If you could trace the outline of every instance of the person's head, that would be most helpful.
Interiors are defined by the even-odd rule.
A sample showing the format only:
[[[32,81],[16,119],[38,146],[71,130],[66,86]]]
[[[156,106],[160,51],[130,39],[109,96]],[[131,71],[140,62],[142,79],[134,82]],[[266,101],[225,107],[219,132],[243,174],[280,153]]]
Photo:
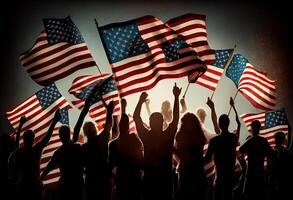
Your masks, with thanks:
[[[163,118],[162,114],[158,112],[153,112],[155,113],[152,113],[149,119],[149,124],[152,131],[162,131],[163,127]]]
[[[258,135],[261,127],[261,125],[260,121],[256,120],[254,120],[251,124],[252,131],[252,135],[254,136]]]
[[[203,108],[198,108],[196,111],[196,115],[197,115],[201,123],[205,123],[205,121],[207,114],[205,109]]]
[[[92,122],[88,121],[90,122],[86,122],[83,126],[83,130],[84,134],[87,138],[90,138],[96,135],[97,135],[97,130],[96,125]]]
[[[162,113],[169,112],[167,111],[171,110],[171,105],[169,101],[167,100],[163,102],[162,101],[161,109]]]
[[[70,128],[68,126],[64,125],[60,127],[59,132],[59,137],[62,143],[65,144],[70,142]]]
[[[120,133],[128,133],[129,129],[129,118],[127,114],[123,113],[121,116],[121,118],[119,124],[119,129]]]
[[[31,147],[33,144],[35,139],[35,135],[33,131],[31,130],[26,131],[23,135],[24,145],[26,147]]]
[[[229,126],[230,122],[228,115],[224,114],[222,114],[219,118],[219,126],[222,131],[227,131]]]
[[[206,142],[205,141],[205,137],[204,134],[202,130],[201,123],[197,116],[194,114],[189,112],[185,114],[184,115],[181,119],[181,125],[179,131],[180,135],[182,132],[182,135],[186,136],[192,141],[196,141],[202,143]]]
[[[285,134],[283,133],[285,132],[278,132],[274,135],[274,139],[275,141],[276,147],[279,147],[285,144],[286,138]]]

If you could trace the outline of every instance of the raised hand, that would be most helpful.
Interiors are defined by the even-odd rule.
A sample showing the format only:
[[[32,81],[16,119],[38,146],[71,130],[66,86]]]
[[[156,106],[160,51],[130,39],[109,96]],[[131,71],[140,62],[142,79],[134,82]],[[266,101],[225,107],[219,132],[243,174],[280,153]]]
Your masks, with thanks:
[[[20,125],[23,125],[27,120],[25,116],[22,116],[20,119]]]
[[[56,122],[60,121],[62,117],[59,109],[57,110],[56,111],[54,117],[54,122]]]
[[[146,99],[145,102],[145,103],[148,107],[150,104],[150,99]]]
[[[210,107],[208,108],[214,109],[214,102],[209,98],[211,97],[208,97],[207,102],[206,104]]]
[[[115,104],[114,106],[114,101],[112,101],[108,104],[107,109],[107,110],[112,111],[114,110]]]
[[[126,109],[127,103],[126,99],[122,98],[121,101],[121,109],[122,113],[126,113]]]
[[[182,88],[177,87],[177,86],[176,82],[173,88],[173,93],[175,97],[179,97],[179,96],[181,92],[181,90]]]
[[[149,95],[145,92],[142,92],[140,96],[140,100],[138,101],[142,102],[145,102],[148,96]]]
[[[229,100],[230,106],[232,106],[233,108],[234,104],[234,100],[231,96],[230,98],[230,102]]]

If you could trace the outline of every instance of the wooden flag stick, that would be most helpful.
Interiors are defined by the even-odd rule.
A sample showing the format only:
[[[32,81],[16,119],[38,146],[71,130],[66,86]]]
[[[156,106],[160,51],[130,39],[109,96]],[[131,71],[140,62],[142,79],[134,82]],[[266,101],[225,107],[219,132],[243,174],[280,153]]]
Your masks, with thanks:
[[[190,85],[190,82],[189,82],[184,93],[183,97],[184,99],[187,92]]]
[[[235,100],[238,94],[239,90],[238,89],[235,95],[234,95],[233,100],[235,103]],[[228,113],[228,115],[229,117],[232,107],[231,105]]]
[[[235,44],[231,54],[230,54],[229,58],[226,63],[223,69],[224,72],[226,69],[230,64],[232,60],[236,50],[237,46],[236,44]],[[217,90],[215,89],[212,93],[211,97],[210,98],[212,101],[215,91]]]

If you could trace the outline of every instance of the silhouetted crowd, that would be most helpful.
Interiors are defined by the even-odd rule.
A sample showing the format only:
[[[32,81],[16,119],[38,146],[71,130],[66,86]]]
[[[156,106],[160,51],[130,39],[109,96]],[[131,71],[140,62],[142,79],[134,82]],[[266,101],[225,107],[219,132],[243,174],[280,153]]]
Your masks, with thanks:
[[[278,131],[274,136],[276,146],[272,148],[266,139],[260,136],[261,123],[253,120],[251,134],[244,144],[240,146],[238,155],[237,148],[239,143],[240,123],[233,99],[229,102],[235,113],[237,126],[234,132],[229,131],[230,118],[224,113],[218,119],[213,101],[208,98],[207,104],[210,109],[214,130],[210,131],[204,125],[207,114],[203,108],[197,109],[196,114],[187,111],[184,98],[179,101],[181,90],[175,85],[173,89],[174,101],[173,110],[169,101],[163,102],[161,112],[151,112],[147,93],[142,93],[136,106],[133,116],[137,133],[131,133],[129,127],[129,117],[126,113],[127,101],[121,98],[121,108],[122,112],[119,122],[113,119],[114,102],[107,104],[107,114],[103,130],[99,135],[95,123],[84,121],[95,97],[93,91],[86,101],[74,128],[72,139],[70,127],[62,126],[59,130],[59,135],[62,145],[54,153],[44,171],[40,174],[40,161],[43,150],[49,142],[56,124],[62,118],[58,110],[45,136],[35,144],[35,133],[30,129],[23,134],[23,144],[19,148],[20,134],[23,125],[26,121],[26,117],[21,117],[15,140],[6,134],[1,134],[0,147],[0,163],[1,199],[32,200],[50,199],[87,200],[174,200],[196,199],[201,200],[231,200],[292,199],[292,170],[293,162],[292,151],[288,147],[285,134]],[[49,173],[58,167],[61,173],[57,189],[44,189],[42,183]],[[145,104],[149,115],[149,125],[145,124],[141,117],[141,108]],[[79,145],[78,140],[81,128],[87,139],[85,143]],[[207,174],[206,165],[215,165],[215,173]],[[289,135],[291,130],[289,125]]]

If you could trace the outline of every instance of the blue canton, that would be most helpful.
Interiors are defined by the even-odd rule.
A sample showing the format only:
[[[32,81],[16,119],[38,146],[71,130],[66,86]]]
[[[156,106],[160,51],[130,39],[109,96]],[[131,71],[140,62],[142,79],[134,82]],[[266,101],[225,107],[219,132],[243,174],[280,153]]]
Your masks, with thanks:
[[[266,128],[270,128],[280,125],[284,125],[288,124],[286,114],[284,109],[279,110],[270,112],[266,112],[265,115],[265,128],[268,129]]]
[[[102,96],[110,92],[112,92],[116,90],[117,90],[113,76],[112,76],[108,78],[100,85],[100,91]]]
[[[61,118],[60,122],[63,124],[65,124],[69,125],[69,117],[68,110],[65,106],[65,108],[60,109]]]
[[[226,49],[224,50],[215,50],[216,59],[213,65],[213,66],[217,66],[216,67],[224,69],[224,68],[226,64],[229,59],[230,55],[231,54],[233,50],[231,49]]]
[[[83,43],[85,42],[80,32],[77,27],[73,22],[70,17],[68,17],[64,19],[44,19],[44,24],[47,36],[48,43],[50,44],[54,44],[62,42],[66,42],[74,45],[77,44]]]
[[[232,80],[236,86],[237,87],[238,87],[238,83],[241,76],[246,67],[246,65],[248,62],[248,60],[240,54],[235,54],[226,72],[226,76]]]
[[[100,80],[97,81],[91,84],[87,87],[81,91],[78,97],[80,99],[84,100],[88,99],[89,95],[93,92],[92,91],[96,86],[98,84],[102,81]],[[94,100],[93,98],[93,103],[95,103],[101,100],[100,99],[98,96],[95,96]]]
[[[142,38],[139,32],[138,28],[136,24],[131,24],[129,25],[116,25],[115,27],[103,28],[101,26],[101,35],[104,39],[104,41],[106,48],[105,48],[108,54],[110,63],[114,63],[122,60],[148,52],[150,50],[147,44]]]
[[[166,61],[167,62],[171,62],[180,59],[182,57],[180,53],[179,52],[180,49],[187,47],[187,44],[181,39],[179,39],[177,38],[163,44],[162,45],[162,49],[165,55]]]
[[[54,103],[55,101],[61,97],[61,95],[57,88],[55,84],[51,84],[51,85],[45,87],[36,93],[36,95],[38,99],[43,110],[44,110]]]

